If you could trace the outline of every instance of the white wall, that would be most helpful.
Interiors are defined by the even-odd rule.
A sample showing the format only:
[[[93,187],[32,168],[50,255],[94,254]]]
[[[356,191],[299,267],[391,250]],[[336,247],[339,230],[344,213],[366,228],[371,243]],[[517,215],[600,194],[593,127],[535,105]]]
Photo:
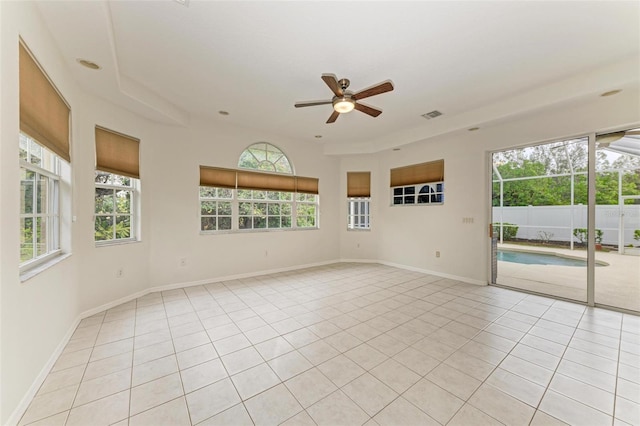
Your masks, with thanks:
[[[635,86],[626,88],[618,95],[606,98],[598,97],[584,99],[578,104],[564,105],[559,108],[504,123],[487,124],[475,132],[463,131],[416,142],[405,146],[399,151],[389,150],[364,157],[343,157],[341,161],[341,197],[345,201],[341,207],[341,228],[346,227],[346,172],[352,170],[372,170],[372,209],[375,214],[371,232],[371,252],[365,256],[356,248],[358,241],[363,239],[361,233],[343,231],[340,235],[341,254],[344,259],[370,258],[376,251],[378,260],[437,273],[446,276],[458,277],[470,282],[487,283],[489,275],[489,249],[488,226],[490,218],[489,152],[502,149],[584,135],[591,132],[635,128],[640,124],[639,89]],[[445,201],[443,205],[425,206],[390,206],[389,183],[389,172],[391,168],[434,160],[445,159]],[[471,225],[462,222],[463,217],[472,217],[474,221]],[[441,258],[435,258],[435,250],[441,251]]]
[[[339,258],[338,238],[335,231],[338,215],[336,188],[338,184],[338,160],[321,154],[321,146],[288,140],[261,132],[194,120],[186,132],[178,131],[171,133],[171,140],[166,143],[154,145],[148,161],[146,184],[151,186],[152,197],[151,212],[152,231],[150,237],[152,242],[150,275],[152,286],[196,282],[215,278],[335,260]],[[199,233],[198,199],[199,165],[236,168],[240,154],[245,148],[256,142],[269,142],[280,148],[288,157],[298,175],[319,178],[320,203],[320,230],[286,231],[204,235]],[[185,258],[187,265],[180,267],[180,258]],[[171,170],[181,170],[177,174]]]
[[[339,180],[339,159],[322,155],[321,146],[281,139],[277,136],[197,119],[185,127],[173,127],[151,122],[90,95],[73,81],[36,8],[29,2],[0,2],[1,36],[1,99],[0,199],[1,211],[0,330],[2,338],[0,352],[0,424],[5,424],[38,379],[58,347],[72,329],[81,313],[157,286],[214,280],[218,278],[338,260],[340,251],[337,231],[339,210],[335,189]],[[19,258],[19,189],[18,136],[19,132],[18,63],[18,41],[21,36],[71,106],[72,208],[63,213],[71,228],[71,256],[21,284],[18,270]],[[262,141],[273,143],[287,154],[298,175],[320,178],[320,230],[216,235],[199,235],[198,200],[199,164],[236,168],[239,155],[248,145]],[[96,124],[139,138],[141,161],[141,241],[137,243],[98,247],[93,242],[94,176],[95,161],[94,128]],[[187,267],[179,267],[179,258],[187,258]],[[115,278],[118,269],[124,270],[124,277]]]
[[[486,226],[489,220],[487,151],[639,122],[636,92],[626,91],[614,97],[587,100],[582,104],[504,124],[485,126],[476,133],[463,132],[416,142],[398,151],[340,158],[323,156],[319,146],[283,139],[275,135],[197,119],[184,128],[158,125],[97,99],[79,88],[71,78],[36,9],[31,2],[0,2],[0,94],[0,232],[0,321],[1,344],[0,351],[0,423],[5,425],[81,313],[156,286],[207,281],[222,277],[329,261],[340,258],[378,260],[431,271],[480,283],[486,282],[488,256]],[[22,284],[18,274],[19,219],[18,110],[18,39],[20,34],[72,107],[72,211],[65,213],[78,217],[72,225],[72,256]],[[241,150],[259,140],[270,142],[282,148],[294,164],[297,175],[319,177],[321,198],[321,230],[211,235],[198,234],[198,164],[234,167]],[[141,243],[96,248],[93,242],[93,216],[94,128],[97,124],[141,138],[142,216],[142,239]],[[441,206],[389,207],[389,168],[441,158],[445,158],[445,204]],[[372,171],[372,230],[368,232],[346,232],[346,171]],[[474,217],[474,223],[462,225],[462,217]],[[179,267],[179,258],[187,258],[187,267]],[[122,267],[125,276],[118,279],[114,273]],[[434,258],[435,250],[441,250],[442,258]]]

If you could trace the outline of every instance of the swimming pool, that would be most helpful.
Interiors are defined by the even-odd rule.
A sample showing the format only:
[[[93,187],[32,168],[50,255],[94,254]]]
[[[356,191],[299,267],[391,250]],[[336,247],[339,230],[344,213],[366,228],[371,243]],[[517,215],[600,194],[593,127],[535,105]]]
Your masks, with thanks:
[[[497,255],[497,260],[501,261],[525,264],[551,265],[580,267],[586,267],[588,263],[584,260],[571,258],[549,253],[544,253],[524,252],[516,251],[498,250]],[[596,262],[596,267],[605,266],[607,265],[600,262]]]

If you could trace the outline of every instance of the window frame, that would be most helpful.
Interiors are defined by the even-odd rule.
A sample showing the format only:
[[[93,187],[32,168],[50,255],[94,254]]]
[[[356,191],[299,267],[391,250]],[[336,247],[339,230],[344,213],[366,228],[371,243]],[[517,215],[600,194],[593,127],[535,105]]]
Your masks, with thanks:
[[[139,236],[138,227],[139,219],[138,215],[139,210],[138,206],[140,185],[140,179],[99,170],[95,170],[94,176],[94,211],[93,215],[94,229],[94,244],[98,247],[114,245],[135,243],[140,241]],[[113,191],[114,203],[113,210],[110,214],[100,213],[96,213],[96,200],[95,196],[97,188]],[[98,217],[113,217],[113,226],[114,238],[103,240],[97,240],[96,237],[95,225]],[[129,237],[123,238],[116,238],[116,226],[118,217],[125,217],[128,216],[130,224],[130,233]],[[129,206],[129,213],[118,213],[116,200],[118,191],[126,191],[130,193]],[[106,183],[100,183],[95,181],[98,174],[110,175],[110,181],[113,176],[129,179],[131,185],[121,185]]]
[[[45,218],[46,238],[46,251],[41,255],[33,255],[30,259],[22,261],[23,240],[21,234],[20,243],[19,270],[20,274],[26,273],[47,263],[64,253],[61,247],[61,215],[62,205],[61,201],[62,159],[52,151],[24,132],[20,132],[19,146],[24,136],[27,145],[25,158],[19,158],[20,172],[21,199],[19,213],[20,229],[23,233],[22,221],[26,219],[32,219],[32,250],[37,250],[37,225],[38,219]],[[22,191],[22,173],[23,169],[34,174],[30,213],[22,212],[25,200]],[[46,212],[37,212],[39,185],[40,177],[46,177],[47,183]],[[40,165],[31,163],[32,152],[31,144],[36,144],[42,152]],[[46,154],[51,164],[50,170],[41,166]]]
[[[440,181],[436,182],[429,182],[407,185],[396,186],[390,188],[390,204],[392,207],[403,206],[417,206],[440,205],[444,205],[444,191],[445,193],[444,181]],[[420,191],[426,186],[433,187],[437,190],[426,194]],[[428,201],[421,201],[421,197],[425,196],[428,196]],[[433,197],[439,198],[441,199],[432,202]],[[414,200],[411,202],[407,202],[410,200]],[[400,194],[400,189],[403,193]]]
[[[347,200],[347,231],[371,231],[371,197],[349,197]],[[360,219],[358,221],[361,225],[363,222],[365,226],[356,226],[356,217]],[[354,213],[356,204],[358,207],[358,213]],[[365,207],[365,212],[362,214],[362,207]]]

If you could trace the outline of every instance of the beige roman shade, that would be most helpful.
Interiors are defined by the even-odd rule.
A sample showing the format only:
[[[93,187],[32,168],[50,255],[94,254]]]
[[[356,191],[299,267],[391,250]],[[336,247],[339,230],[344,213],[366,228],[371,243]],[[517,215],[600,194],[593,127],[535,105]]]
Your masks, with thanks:
[[[390,187],[394,187],[399,186],[444,181],[444,159],[392,169],[391,168],[390,177]]]
[[[317,194],[319,193],[318,186],[319,188],[319,181],[317,178],[303,177],[296,177],[296,192],[300,193]]]
[[[20,130],[28,135],[66,161],[70,162],[69,130],[70,108],[54,86],[24,46],[19,43]]]
[[[237,189],[243,189],[266,190],[275,191],[292,192],[296,192],[296,178],[291,175],[279,175],[266,173],[246,171],[239,171],[237,173]]]
[[[347,197],[370,197],[370,180],[371,172],[347,172]]]
[[[96,155],[96,169],[107,172],[139,179],[139,140],[98,126],[95,126],[95,133]]]
[[[236,188],[236,177],[237,173],[236,170],[204,166],[200,165],[200,185],[203,186],[230,188]]]

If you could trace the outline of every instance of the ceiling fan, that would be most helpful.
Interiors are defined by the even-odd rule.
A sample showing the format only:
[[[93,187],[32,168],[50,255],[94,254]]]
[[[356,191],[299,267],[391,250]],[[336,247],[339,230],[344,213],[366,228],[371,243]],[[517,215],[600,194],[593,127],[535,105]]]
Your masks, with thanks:
[[[381,110],[359,102],[362,99],[394,90],[393,84],[390,79],[355,93],[346,89],[351,85],[348,79],[342,79],[338,80],[334,74],[323,74],[321,78],[327,85],[335,95],[331,100],[310,101],[296,102],[295,108],[321,105],[332,104],[334,110],[326,123],[334,123],[341,113],[347,113],[355,109],[373,117],[379,116],[382,112]]]

